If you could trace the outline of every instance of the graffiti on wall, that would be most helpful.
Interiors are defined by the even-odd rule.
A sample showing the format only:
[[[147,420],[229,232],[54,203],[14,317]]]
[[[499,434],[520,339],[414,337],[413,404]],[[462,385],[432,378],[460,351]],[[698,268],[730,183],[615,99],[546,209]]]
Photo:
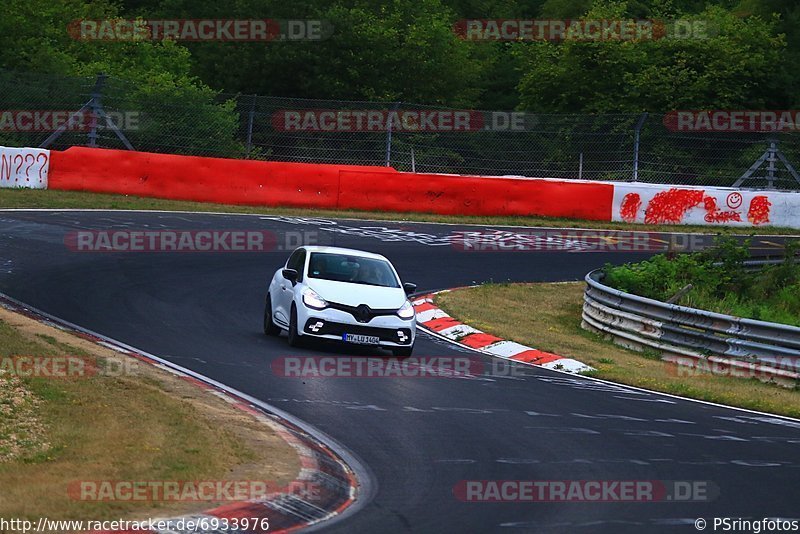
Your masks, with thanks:
[[[774,225],[796,226],[800,213],[800,193],[753,191],[709,188],[705,189],[646,185],[625,184],[615,186],[615,194],[613,219],[624,222],[654,224],[693,224],[751,226]]]

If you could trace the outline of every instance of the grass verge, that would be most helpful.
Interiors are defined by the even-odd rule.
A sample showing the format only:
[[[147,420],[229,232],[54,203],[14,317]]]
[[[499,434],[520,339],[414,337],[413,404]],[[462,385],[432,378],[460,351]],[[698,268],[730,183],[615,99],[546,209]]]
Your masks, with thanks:
[[[283,485],[294,479],[300,468],[296,452],[267,426],[211,393],[161,370],[0,307],[0,471],[0,517],[24,518],[35,522],[38,518],[88,520],[145,519],[206,510],[222,502],[90,501],[69,495],[70,484],[79,481],[177,481],[258,480]],[[65,377],[33,377],[14,362],[21,355],[47,358],[71,356],[89,362],[87,369],[105,369],[95,373],[77,372]]]
[[[651,225],[552,218],[515,216],[472,216],[438,215],[426,213],[397,213],[370,211],[319,210],[283,207],[260,207],[177,201],[129,196],[67,191],[23,189],[0,189],[0,208],[48,208],[152,210],[180,211],[219,212],[251,214],[305,216],[309,217],[365,219],[374,220],[399,220],[413,222],[425,222],[498,226],[551,227],[622,230],[633,231],[741,234],[757,233],[764,235],[799,235],[800,230],[776,227],[762,227],[754,230],[721,226],[717,227],[681,225]]]
[[[436,303],[449,314],[470,325],[503,338],[516,341],[545,351],[580,360],[598,369],[592,376],[616,382],[696,399],[800,418],[800,390],[790,390],[758,381],[707,374],[680,376],[676,367],[661,360],[655,355],[627,350],[580,328],[584,282],[563,283],[509,284],[488,284],[473,288],[460,289],[438,295]]]

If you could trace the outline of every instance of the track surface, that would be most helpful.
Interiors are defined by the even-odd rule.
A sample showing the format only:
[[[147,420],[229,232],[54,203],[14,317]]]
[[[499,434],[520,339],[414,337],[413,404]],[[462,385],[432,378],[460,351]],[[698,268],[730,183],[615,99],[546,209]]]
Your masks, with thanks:
[[[266,338],[260,331],[266,283],[287,256],[286,250],[263,253],[75,253],[64,245],[65,234],[76,229],[263,229],[276,231],[281,249],[285,237],[300,231],[317,242],[367,249],[388,255],[405,281],[417,282],[420,290],[431,290],[492,280],[537,281],[576,280],[603,263],[636,260],[648,254],[543,252],[465,253],[441,242],[460,227],[423,224],[346,221],[283,220],[238,216],[112,212],[34,212],[0,211],[0,291],[46,312],[163,357],[286,410],[327,433],[349,449],[371,469],[376,489],[374,497],[359,513],[324,527],[327,532],[694,532],[695,517],[796,517],[796,483],[800,466],[800,423],[680,400],[526,367],[511,377],[396,379],[295,379],[275,377],[269,363],[280,356],[346,353],[340,348],[289,349],[284,338]],[[597,480],[704,480],[719,486],[720,496],[708,503],[547,503],[525,504],[464,503],[454,498],[452,488],[458,481],[478,479]],[[415,356],[462,355],[466,354],[424,334],[418,341]],[[412,241],[385,241],[399,232]]]

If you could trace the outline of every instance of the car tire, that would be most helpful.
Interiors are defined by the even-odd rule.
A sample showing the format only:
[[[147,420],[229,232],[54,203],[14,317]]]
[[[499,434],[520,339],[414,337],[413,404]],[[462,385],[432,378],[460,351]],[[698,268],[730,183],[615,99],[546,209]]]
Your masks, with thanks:
[[[392,352],[395,357],[402,358],[406,358],[411,356],[413,352],[414,345],[410,345],[412,346],[404,347],[392,348]]]
[[[281,329],[272,321],[272,309],[271,298],[268,293],[266,300],[265,307],[263,325],[264,334],[268,336],[279,336]]]
[[[301,337],[298,333],[297,326],[298,328],[297,321],[298,322],[296,306],[292,304],[290,316],[290,321],[288,331],[288,342],[289,346],[294,347],[299,347],[301,344]]]

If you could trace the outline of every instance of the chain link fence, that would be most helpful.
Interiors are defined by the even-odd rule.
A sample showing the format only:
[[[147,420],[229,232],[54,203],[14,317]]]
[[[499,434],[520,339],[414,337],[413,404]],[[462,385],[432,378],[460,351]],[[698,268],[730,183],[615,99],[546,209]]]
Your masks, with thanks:
[[[548,114],[463,110],[395,102],[313,100],[218,93],[205,89],[143,86],[113,77],[62,77],[0,70],[0,145],[61,149],[77,145],[181,154],[280,161],[390,166],[404,171],[501,176],[519,176],[719,186],[769,187],[800,190],[800,178],[792,166],[800,163],[800,133],[682,132],[669,128],[669,116],[653,114]],[[73,114],[81,110],[83,118],[78,121]],[[46,113],[58,112],[58,119]]]

